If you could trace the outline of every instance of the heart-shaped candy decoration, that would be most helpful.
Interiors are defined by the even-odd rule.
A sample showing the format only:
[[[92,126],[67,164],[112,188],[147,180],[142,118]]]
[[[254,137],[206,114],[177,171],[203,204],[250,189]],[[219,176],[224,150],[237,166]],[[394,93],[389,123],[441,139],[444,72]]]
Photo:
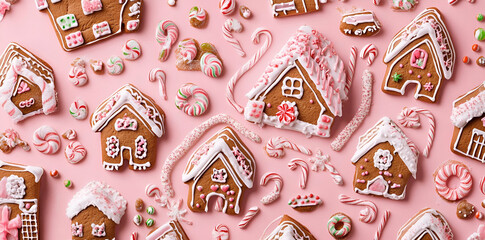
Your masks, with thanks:
[[[230,188],[229,185],[222,185],[221,188],[222,191],[227,192],[229,189]]]
[[[210,187],[212,191],[217,191],[219,189],[219,185],[211,185],[211,187]]]

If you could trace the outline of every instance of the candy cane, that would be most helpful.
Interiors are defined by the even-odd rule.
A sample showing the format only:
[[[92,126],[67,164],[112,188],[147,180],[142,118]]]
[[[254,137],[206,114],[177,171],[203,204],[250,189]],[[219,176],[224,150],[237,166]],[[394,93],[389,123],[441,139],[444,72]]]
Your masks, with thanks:
[[[259,207],[255,206],[253,207],[251,207],[245,215],[238,225],[239,228],[245,228],[249,223],[255,216],[259,211]]]
[[[130,236],[130,240],[137,240],[138,238],[138,233],[136,232],[132,232]]]
[[[266,35],[266,40],[263,45],[248,62],[247,62],[233,75],[228,83],[226,90],[226,97],[229,102],[239,113],[243,113],[244,108],[236,102],[234,98],[234,89],[236,84],[238,80],[256,64],[267,51],[271,45],[272,41],[272,36],[270,31],[264,28],[257,28],[252,34],[251,38],[254,44],[258,44],[262,35]]]
[[[283,137],[274,137],[270,139],[269,139],[265,147],[265,150],[268,155],[268,156],[276,158],[281,158],[285,155],[284,148],[291,149],[295,151],[297,151],[307,155],[311,155],[312,154],[311,150],[304,147],[300,145],[295,144],[291,142],[287,139]]]
[[[232,19],[232,18],[226,20],[222,28],[223,36],[226,41],[230,43],[232,47],[236,50],[239,55],[243,57],[245,56],[245,53],[241,46],[239,41],[233,37],[233,36],[231,32],[233,31],[238,33],[242,32],[243,28],[241,24],[237,19]]]
[[[172,45],[177,41],[179,34],[179,30],[177,26],[173,21],[169,20],[164,20],[160,21],[157,27],[156,34],[156,38],[157,42],[161,45],[162,49],[159,55],[160,62],[161,61],[166,61],[169,55]]]
[[[378,51],[375,45],[373,44],[366,44],[362,50],[361,48],[360,54],[360,58],[364,59],[367,55],[368,56],[367,60],[367,64],[370,66],[372,64],[378,53]]]
[[[480,181],[480,189],[481,193],[485,195],[485,177],[482,177]]]
[[[374,237],[374,240],[379,240],[382,234],[384,227],[385,227],[389,217],[390,217],[390,211],[386,210],[381,220],[380,225],[379,225]]]
[[[372,95],[373,77],[369,70],[365,69],[362,77],[363,81],[362,92],[362,96],[361,103],[355,115],[352,119],[334,140],[331,144],[332,149],[335,151],[340,151],[342,148],[348,141],[355,131],[362,123],[369,113],[372,102]]]
[[[347,82],[344,90],[347,95],[349,91],[352,84],[353,79],[355,72],[355,65],[357,57],[357,48],[354,46],[352,46],[350,51],[349,64],[347,74],[348,72],[347,76],[346,74]]]
[[[167,100],[166,87],[166,75],[164,71],[160,68],[154,68],[150,70],[149,75],[149,81],[153,82],[157,81],[159,86],[159,93],[161,97],[165,100]]]
[[[299,185],[301,189],[305,189],[308,177],[309,168],[307,163],[304,161],[300,159],[296,158],[293,158],[288,164],[288,168],[289,166],[290,170],[294,170],[298,167],[302,168],[301,169],[301,172]]]
[[[448,0],[448,3],[451,5],[455,4],[455,3],[459,1],[457,0]]]
[[[427,142],[425,149],[423,151],[423,155],[427,157],[429,156],[429,152],[433,142],[435,129],[435,122],[434,117],[431,112],[425,109],[414,107],[409,108],[405,106],[398,117],[398,122],[405,127],[411,127],[416,128],[420,126],[418,113],[422,114],[428,118],[428,122],[430,126],[428,133]]]
[[[339,197],[339,201],[342,203],[350,205],[365,206],[365,208],[364,209],[360,211],[360,215],[359,220],[362,222],[366,223],[370,223],[374,222],[377,216],[378,211],[377,207],[373,202],[349,197],[349,196],[340,193]]]
[[[380,0],[373,0],[374,5],[377,5],[375,6],[380,5]]]
[[[213,229],[212,234],[212,239],[215,240],[228,240],[229,238],[229,229],[226,225],[222,224],[219,224]]]
[[[170,154],[167,158],[163,165],[161,174],[162,188],[163,193],[168,197],[173,197],[174,191],[171,185],[170,180],[170,176],[173,168],[176,162],[177,161],[186,154],[189,149],[198,141],[207,130],[216,125],[223,123],[231,126],[237,131],[252,141],[257,143],[261,143],[261,138],[255,133],[248,129],[231,117],[225,114],[219,114],[212,117],[207,120],[191,131],[184,139],[181,144],[176,147]]]
[[[166,198],[164,199],[161,192],[160,188],[159,188],[152,184],[148,184],[145,189],[145,192],[148,197],[154,197],[156,202],[160,203],[160,206],[163,207],[167,207],[168,203],[167,199]]]
[[[260,201],[264,204],[269,204],[273,202],[279,198],[281,190],[283,185],[283,181],[282,177],[278,174],[274,172],[267,172],[261,177],[260,184],[261,186],[265,186],[269,181],[273,180],[275,183],[275,187],[273,191],[267,195],[263,197]]]

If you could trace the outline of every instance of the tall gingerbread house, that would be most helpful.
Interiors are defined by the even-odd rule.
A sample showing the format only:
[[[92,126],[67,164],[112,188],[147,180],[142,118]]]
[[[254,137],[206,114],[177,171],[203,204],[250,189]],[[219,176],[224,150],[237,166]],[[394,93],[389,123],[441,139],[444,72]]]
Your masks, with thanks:
[[[253,187],[253,183],[255,170],[255,163],[253,155],[241,140],[233,129],[229,127],[225,127],[198,148],[190,158],[182,176],[182,180],[189,185],[189,195],[187,203],[189,208],[195,212],[207,212],[211,198],[215,201],[219,197],[223,199],[223,212],[229,214],[239,214],[240,210],[240,203],[243,197],[243,191]]]
[[[401,227],[398,233],[398,240],[424,239],[441,240],[453,240],[453,235],[452,230],[444,216],[438,211],[434,209],[429,208],[425,208],[419,212]]]
[[[53,70],[47,63],[23,47],[16,43],[9,43],[0,58],[0,104],[15,123],[37,114],[49,114],[57,111],[57,94],[55,90]]]
[[[302,26],[289,40],[267,67],[263,75],[259,78],[254,86],[246,95],[249,99],[244,111],[245,120],[262,125],[266,124],[279,128],[297,131],[309,136],[329,137],[331,127],[335,118],[342,116],[342,103],[347,99],[351,81],[347,76],[345,69],[345,65],[334,49],[333,44],[320,33],[308,26]]]
[[[401,95],[405,94],[406,86],[410,84],[417,84],[414,97],[419,100],[429,102],[435,102],[444,79],[450,79],[452,76],[456,57],[454,47],[449,33],[439,10],[435,8],[427,8],[415,18],[412,22],[397,33],[390,43],[384,57],[384,61],[387,65],[387,69],[385,75],[382,85],[382,90],[390,94]]]
[[[411,142],[398,126],[389,117],[384,117],[374,126],[359,138],[357,149],[351,160],[355,167],[354,183],[353,181],[355,193],[374,195],[396,200],[405,199],[406,187],[411,177],[416,178],[418,160],[419,152],[413,142]]]
[[[165,116],[163,110],[157,105],[153,99],[143,93],[131,84],[127,84],[116,91],[109,97],[101,103],[93,113],[90,120],[91,126],[93,131],[101,133],[101,142],[103,167],[108,171],[117,170],[126,162],[131,170],[146,170],[152,167],[155,162],[157,153],[157,141],[165,132],[164,122]]]

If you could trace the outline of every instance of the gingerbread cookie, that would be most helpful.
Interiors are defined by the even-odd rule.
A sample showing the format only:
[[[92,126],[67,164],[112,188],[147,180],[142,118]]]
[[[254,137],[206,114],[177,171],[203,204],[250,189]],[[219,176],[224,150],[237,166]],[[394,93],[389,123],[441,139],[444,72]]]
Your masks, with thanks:
[[[451,117],[451,121],[454,126],[453,136],[450,147],[452,152],[477,160],[483,163],[485,162],[485,145],[481,144],[481,140],[485,134],[485,81],[472,90],[456,99],[453,103],[453,107]]]
[[[409,240],[432,239],[453,239],[453,234],[451,229],[448,223],[443,215],[438,211],[434,209],[429,208],[425,208],[419,212],[401,227],[398,233],[397,240]]]
[[[66,214],[71,221],[72,240],[79,240],[114,239],[115,237],[115,226],[120,223],[121,219],[125,213],[127,202],[120,193],[106,184],[95,181],[89,182],[89,183],[73,196],[72,200],[70,201],[66,210]]]
[[[45,1],[47,0],[35,0],[36,5],[38,10],[48,13],[62,48],[66,51],[70,51],[84,46],[89,45],[118,34],[122,32],[132,32],[138,30],[141,17],[142,0],[126,0],[112,1],[90,0],[81,0],[77,1],[65,0]]]
[[[305,195],[303,196],[299,195],[291,199],[288,203],[289,206],[298,211],[305,212],[309,212],[314,210],[324,202],[320,199],[320,197],[313,194],[308,194],[310,195]]]
[[[126,160],[131,170],[145,170],[150,169],[155,162],[157,151],[157,139],[161,137],[165,131],[164,122],[165,116],[163,110],[157,105],[153,99],[144,94],[131,84],[127,84],[119,89],[109,97],[101,103],[91,116],[90,121],[92,130],[96,132],[101,132],[102,162],[105,169],[110,171],[119,170]]]
[[[415,83],[417,86],[414,97],[419,100],[427,102],[435,102],[444,79],[449,79],[452,77],[456,56],[452,40],[439,10],[435,8],[428,8],[421,13],[408,25],[398,32],[389,45],[384,57],[384,62],[387,66],[386,74],[383,80],[382,87],[383,92],[395,95],[404,95],[407,84]]]
[[[475,215],[476,209],[475,211],[475,206],[465,200],[461,200],[458,204],[456,213],[457,217],[461,219],[465,219],[473,217]]]
[[[300,223],[294,219],[287,215],[283,215],[278,225],[269,235],[264,238],[264,240],[294,239],[317,240],[308,229]]]
[[[356,193],[374,195],[396,200],[405,199],[406,187],[411,177],[416,178],[418,156],[419,152],[413,142],[411,142],[398,126],[389,117],[384,117],[375,125],[359,138],[359,142],[357,146],[357,150],[351,159],[352,162],[355,166],[355,171],[353,185]]]
[[[283,17],[296,15],[314,12],[319,11],[321,7],[319,3],[326,3],[328,0],[312,0],[308,1],[302,0],[271,0],[271,5],[273,12],[274,17]]]
[[[205,43],[199,44],[196,39],[189,38],[183,40],[179,42],[175,51],[176,55],[176,66],[178,70],[187,71],[202,71],[206,75],[210,77],[216,78],[222,75],[223,67],[222,61],[219,55],[215,46],[210,43]]]
[[[6,48],[0,58],[0,104],[11,118],[16,122],[37,114],[43,113],[47,115],[57,110],[57,94],[55,90],[53,70],[47,63],[16,43],[10,43]]]
[[[189,239],[180,223],[177,220],[173,220],[153,230],[147,235],[146,240],[159,240],[163,239],[184,240],[189,240]]]
[[[234,130],[229,127],[225,127],[200,146],[189,159],[181,179],[189,186],[189,191],[187,203],[190,210],[197,212],[207,212],[209,207],[209,203],[211,199],[215,201],[219,197],[224,200],[222,212],[229,214],[239,214],[240,210],[239,204],[242,200],[243,194],[245,190],[253,187],[255,164],[254,157],[246,146],[241,140]]]
[[[380,31],[381,27],[380,23],[372,11],[363,10],[362,8],[357,10],[353,10],[344,14],[343,15],[340,24],[340,31],[346,35],[350,36],[367,37],[375,35]]]
[[[308,26],[302,26],[295,35],[293,35],[283,48],[271,62],[253,87],[246,95],[250,99],[246,105],[244,112],[245,119],[251,122],[263,125],[265,124],[281,128],[300,132],[308,136],[329,137],[331,127],[335,118],[342,115],[342,102],[348,98],[347,91],[352,79],[348,79],[345,69],[345,65],[337,54],[331,42],[325,38],[322,34]]]
[[[191,8],[189,12],[189,19],[190,25],[196,28],[203,28],[206,24],[208,16],[208,15],[205,9],[202,8],[197,6],[195,6]]]

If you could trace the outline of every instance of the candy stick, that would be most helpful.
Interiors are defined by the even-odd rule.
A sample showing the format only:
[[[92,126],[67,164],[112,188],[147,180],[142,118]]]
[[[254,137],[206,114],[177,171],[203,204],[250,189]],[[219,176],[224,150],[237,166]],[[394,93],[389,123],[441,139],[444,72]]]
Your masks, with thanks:
[[[355,71],[355,66],[357,55],[357,48],[354,46],[351,47],[351,48],[349,60],[349,64],[347,73],[346,78],[347,76],[347,82],[344,90],[347,95],[349,91],[352,84],[353,79]]]
[[[244,108],[237,103],[234,98],[234,88],[238,80],[256,64],[266,52],[271,45],[272,41],[272,36],[269,30],[262,28],[257,28],[253,33],[251,38],[254,44],[258,44],[262,35],[265,35],[267,39],[266,40],[263,45],[248,62],[247,62],[233,75],[228,83],[226,90],[226,97],[229,102],[239,113],[243,113]]]
[[[219,224],[213,229],[212,234],[212,239],[215,240],[228,240],[229,238],[229,229],[226,225],[222,224]]]
[[[245,215],[238,225],[239,228],[245,228],[248,224],[255,216],[259,211],[259,207],[255,206],[253,207],[251,207]]]
[[[223,211],[224,203],[224,199],[222,197],[218,197],[216,200],[215,204],[214,209],[215,210],[219,212],[222,212]]]
[[[480,181],[480,189],[481,193],[485,195],[485,177],[482,177]]]
[[[339,197],[339,201],[345,204],[351,205],[364,206],[366,207],[364,209],[360,211],[360,215],[359,220],[362,222],[366,223],[370,223],[374,222],[377,216],[378,211],[377,207],[373,202],[349,197],[349,196],[340,193]]]
[[[311,155],[312,154],[311,150],[307,149],[307,148],[300,145],[295,144],[291,142],[287,139],[283,137],[274,137],[270,139],[269,139],[265,147],[266,153],[267,151],[268,156],[276,158],[281,158],[285,155],[284,148],[291,149],[295,151],[297,151],[307,155]]]
[[[261,186],[265,186],[269,181],[273,180],[275,183],[275,187],[273,191],[267,195],[263,197],[260,201],[264,204],[269,204],[273,202],[279,198],[281,189],[283,185],[283,181],[282,177],[278,174],[274,172],[267,172],[261,177],[260,184]]]
[[[331,144],[332,149],[335,151],[340,151],[342,148],[348,141],[355,131],[362,123],[369,113],[372,102],[372,95],[373,77],[369,70],[364,70],[363,77],[362,75],[363,82],[361,103],[355,115],[352,119],[346,126],[339,134]]]
[[[167,100],[166,87],[166,75],[164,71],[160,68],[154,68],[150,70],[149,75],[149,81],[153,82],[157,81],[159,86],[159,93],[161,97],[165,100]]]
[[[385,227],[389,217],[390,217],[390,211],[386,210],[381,220],[380,225],[379,225],[374,237],[374,240],[379,240],[382,234],[384,227]]]
[[[425,148],[423,151],[423,155],[427,157],[429,156],[429,152],[433,142],[435,129],[435,122],[434,117],[431,112],[425,109],[414,107],[409,108],[405,106],[398,117],[398,122],[405,127],[411,127],[416,128],[420,126],[419,118],[418,114],[422,114],[428,118],[428,122],[430,126],[427,136],[427,143]]]
[[[261,138],[257,134],[246,128],[241,124],[231,117],[225,114],[219,114],[212,117],[207,120],[191,131],[184,139],[181,144],[176,147],[170,154],[167,158],[163,165],[161,174],[162,188],[162,192],[168,197],[174,197],[174,191],[171,185],[170,180],[170,176],[173,168],[176,162],[177,161],[186,154],[189,149],[198,141],[207,130],[216,125],[223,123],[231,126],[237,131],[252,141],[257,143],[261,143]]]
[[[360,54],[360,58],[364,59],[367,55],[368,56],[367,60],[367,64],[370,66],[373,62],[378,53],[378,51],[375,45],[373,44],[366,44],[362,50],[361,48]]]
[[[341,185],[343,184],[343,179],[342,177],[336,169],[330,162],[330,158],[329,155],[325,155],[320,151],[322,150],[318,150],[315,156],[309,159],[311,163],[313,163],[312,167],[312,171],[318,172],[319,171],[323,171],[327,169],[330,173],[333,179],[336,184]]]
[[[231,32],[233,31],[238,33],[242,32],[243,28],[241,24],[237,19],[232,19],[232,18],[226,20],[222,28],[223,36],[226,41],[229,42],[232,47],[236,50],[239,55],[243,57],[246,55],[240,44],[238,40],[234,38]]]
[[[293,158],[288,164],[288,168],[289,166],[290,170],[294,170],[298,167],[302,168],[301,169],[300,181],[299,184],[301,189],[305,189],[308,177],[309,168],[307,163],[304,161],[300,159],[296,158]]]

